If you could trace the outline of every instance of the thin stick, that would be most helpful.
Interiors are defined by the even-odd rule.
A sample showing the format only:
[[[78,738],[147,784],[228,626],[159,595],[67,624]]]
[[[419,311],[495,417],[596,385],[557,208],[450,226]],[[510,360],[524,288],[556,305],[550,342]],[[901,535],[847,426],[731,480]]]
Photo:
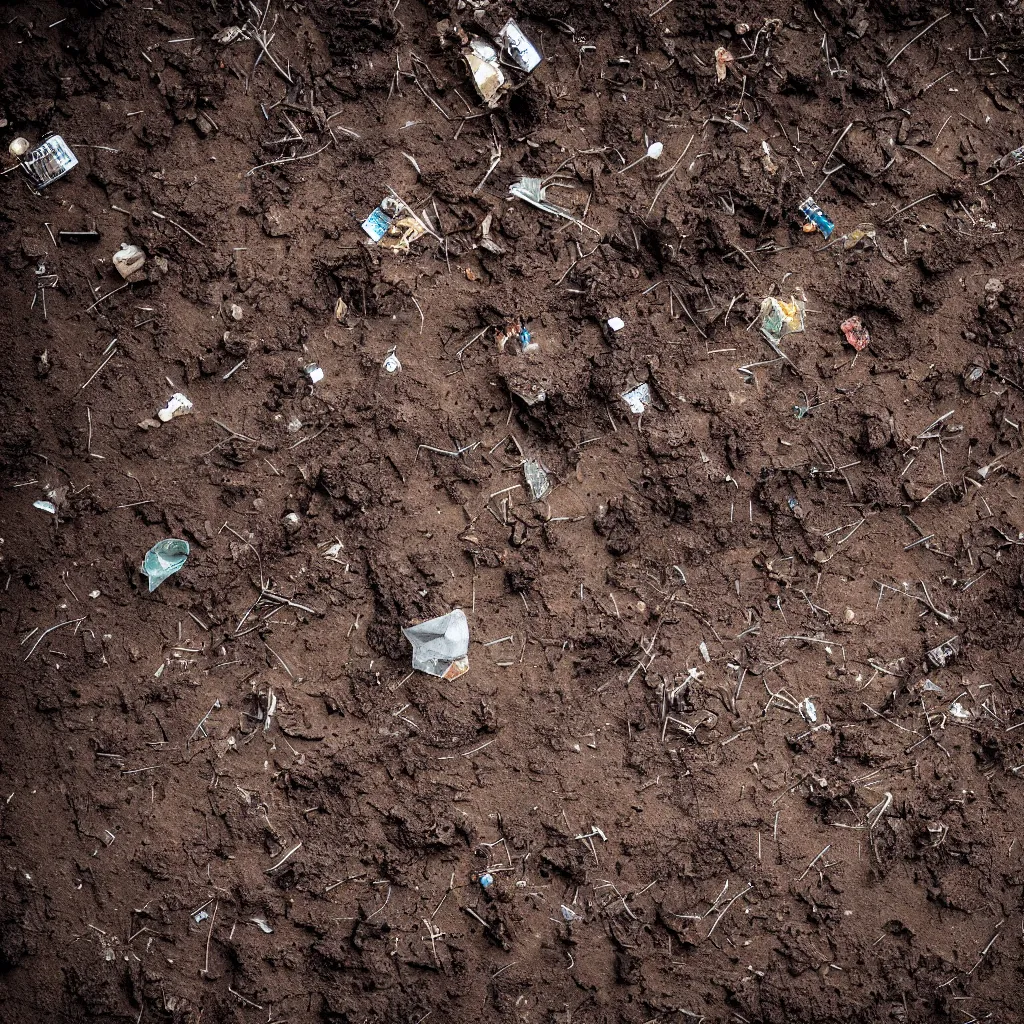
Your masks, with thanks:
[[[300,841],[283,855],[278,862],[264,872],[266,874],[270,874],[286,862],[296,851],[302,847],[302,841]]]
[[[44,637],[51,632],[66,625],[74,623],[80,623],[85,620],[85,616],[79,618],[70,620],[66,620],[48,628],[39,635],[28,654],[24,660],[28,661]]]
[[[247,172],[246,176],[250,176],[258,170],[262,168],[283,164],[289,162],[307,159],[314,157],[329,147],[330,142],[312,153],[291,157],[282,158],[255,166]]]
[[[129,286],[130,282],[126,282],[126,283],[106,293],[95,301],[92,305],[87,308],[84,312],[89,312],[107,298]]]
[[[666,174],[665,180],[661,183],[656,191],[653,199],[646,216],[650,216],[661,194],[664,189],[674,177],[677,168],[690,147],[696,134],[692,134],[683,151]]]
[[[211,939],[219,905],[219,899],[215,904],[213,913],[211,917],[211,921],[206,948],[206,955],[204,968],[201,974],[209,975],[209,956]]]
[[[168,222],[186,235],[202,247],[207,247],[205,243],[185,228],[172,219],[167,218]]]
[[[910,40],[894,54],[885,67],[890,67],[895,61],[906,49],[923,36],[939,23],[949,16],[952,12],[950,11],[936,19]]]

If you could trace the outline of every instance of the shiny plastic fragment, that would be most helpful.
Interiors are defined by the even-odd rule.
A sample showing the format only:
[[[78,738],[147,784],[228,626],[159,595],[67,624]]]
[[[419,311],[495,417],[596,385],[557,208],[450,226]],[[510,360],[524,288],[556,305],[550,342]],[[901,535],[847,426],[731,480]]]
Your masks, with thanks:
[[[844,238],[843,246],[844,250],[848,250],[854,247],[861,241],[866,238],[874,241],[876,237],[876,230],[874,224],[868,222],[864,222],[856,225],[852,231]]]
[[[805,303],[792,297],[788,303],[773,297],[767,297],[762,301],[760,313],[762,319],[761,332],[774,347],[782,338],[792,333],[798,333],[804,331],[804,317]]]
[[[621,394],[621,396],[633,414],[642,415],[651,403],[651,395],[649,385],[645,382]]]
[[[807,218],[808,222],[820,231],[827,240],[835,229],[834,223],[825,215],[817,204],[812,198],[807,198],[799,207],[800,212]]]
[[[447,614],[403,629],[403,633],[412,645],[412,667],[416,670],[448,680],[456,679],[468,671],[469,626],[465,615],[461,609],[455,609]]]
[[[54,135],[47,139],[33,150],[23,162],[22,167],[38,188],[46,187],[66,174],[78,164],[77,158],[60,135]]]
[[[185,564],[190,551],[188,541],[172,538],[158,541],[146,554],[140,571],[149,577],[149,592],[153,591],[172,575],[178,572]]]
[[[512,59],[523,71],[530,73],[540,64],[542,58],[532,43],[522,32],[516,23],[510,19],[499,32],[497,39],[508,52]]]
[[[536,460],[527,460],[523,465],[524,476],[532,501],[539,501],[546,497],[551,491],[551,485],[547,474]]]
[[[961,649],[960,636],[954,636],[944,643],[926,652],[927,661],[935,668],[941,668],[954,661],[959,654]]]
[[[578,224],[577,218],[567,209],[547,201],[546,196],[547,188],[542,186],[540,178],[523,177],[509,187],[510,195],[520,199],[544,211],[571,221]]]

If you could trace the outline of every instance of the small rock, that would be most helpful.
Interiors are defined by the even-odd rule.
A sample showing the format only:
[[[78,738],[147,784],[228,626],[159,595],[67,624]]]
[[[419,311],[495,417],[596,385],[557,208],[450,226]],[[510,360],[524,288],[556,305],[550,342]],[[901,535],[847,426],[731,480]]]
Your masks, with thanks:
[[[337,321],[342,322],[347,314],[349,306],[340,296],[336,302],[334,311]]]
[[[294,512],[288,512],[282,519],[282,525],[287,533],[292,534],[298,531],[301,525],[301,520],[298,514]]]
[[[19,158],[25,155],[28,151],[30,147],[29,141],[21,136],[11,141],[9,145],[9,153],[14,157]]]
[[[843,615],[845,623],[852,623],[855,618],[855,611],[851,608],[847,607],[844,611]]]
[[[527,529],[524,523],[517,520],[514,526],[511,538],[511,542],[513,546],[519,547],[523,545],[527,538]]]
[[[244,312],[242,307],[237,304],[232,303],[229,308],[228,313],[232,320],[239,322],[244,318]]]

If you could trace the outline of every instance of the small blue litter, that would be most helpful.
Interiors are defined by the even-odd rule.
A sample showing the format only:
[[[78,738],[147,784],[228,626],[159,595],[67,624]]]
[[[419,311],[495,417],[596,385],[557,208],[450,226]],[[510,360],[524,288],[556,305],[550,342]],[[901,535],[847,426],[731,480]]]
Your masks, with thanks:
[[[480,876],[479,881],[482,887],[486,889],[492,885],[494,881],[493,876],[489,873],[485,873]]]
[[[812,198],[807,198],[799,207],[800,212],[802,212],[806,218],[818,228],[826,239],[829,238],[835,227],[834,223],[826,216]]]
[[[521,328],[520,335],[520,341],[521,347],[524,352],[526,351],[531,342],[532,336],[529,330],[525,326]]]
[[[188,542],[172,538],[159,541],[146,554],[140,571],[149,577],[149,592],[154,591],[159,585],[185,565],[190,549]]]
[[[371,213],[361,225],[363,229],[373,242],[380,242],[391,226],[393,219],[385,210],[383,203]]]

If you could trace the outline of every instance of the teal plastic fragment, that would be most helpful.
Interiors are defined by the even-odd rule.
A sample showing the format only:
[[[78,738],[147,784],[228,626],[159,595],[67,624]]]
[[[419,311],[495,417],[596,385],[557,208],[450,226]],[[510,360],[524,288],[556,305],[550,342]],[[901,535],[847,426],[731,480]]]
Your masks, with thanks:
[[[149,579],[149,592],[154,591],[158,586],[184,566],[190,551],[189,543],[183,540],[171,538],[159,541],[145,555],[141,570]]]

